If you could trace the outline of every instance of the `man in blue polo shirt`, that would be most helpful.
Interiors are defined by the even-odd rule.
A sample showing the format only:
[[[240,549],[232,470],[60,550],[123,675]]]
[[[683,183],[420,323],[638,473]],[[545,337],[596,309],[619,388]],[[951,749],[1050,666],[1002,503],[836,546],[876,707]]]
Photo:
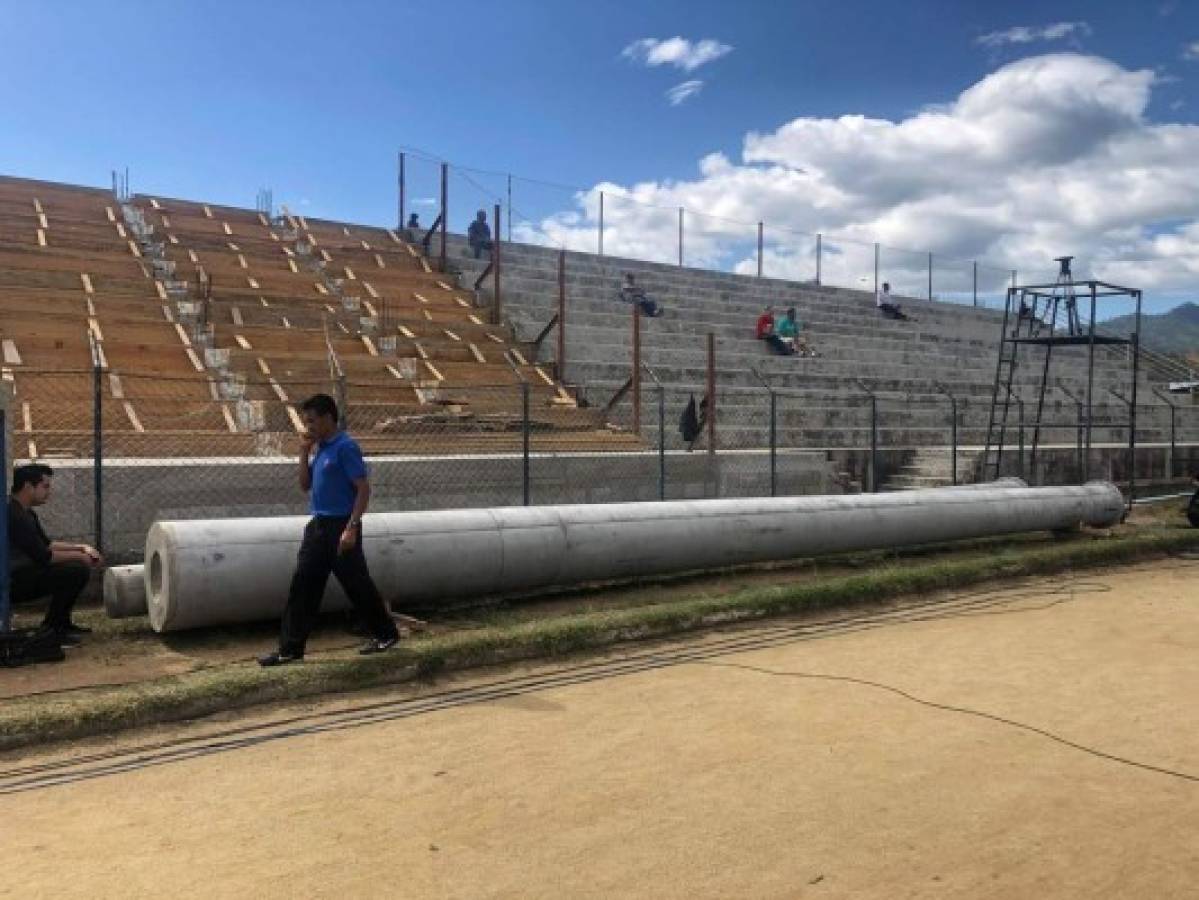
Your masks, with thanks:
[[[329,575],[336,575],[356,613],[374,636],[359,652],[367,655],[388,650],[398,641],[398,630],[368,570],[362,543],[362,518],[369,502],[370,490],[366,465],[358,444],[338,426],[338,412],[335,400],[326,394],[316,394],[300,406],[307,430],[301,442],[297,475],[301,489],[309,493],[312,518],[305,529],[282,620],[279,650],[259,658],[261,666],[275,666],[303,660],[306,642],[320,606]]]

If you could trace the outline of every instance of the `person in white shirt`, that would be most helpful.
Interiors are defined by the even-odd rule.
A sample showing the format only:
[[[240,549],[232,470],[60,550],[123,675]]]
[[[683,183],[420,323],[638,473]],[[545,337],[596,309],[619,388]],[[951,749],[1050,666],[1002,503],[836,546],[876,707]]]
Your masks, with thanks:
[[[908,316],[903,313],[899,305],[895,302],[890,293],[890,283],[884,282],[881,286],[880,290],[876,292],[876,306],[883,315],[889,318],[900,320],[907,320]]]

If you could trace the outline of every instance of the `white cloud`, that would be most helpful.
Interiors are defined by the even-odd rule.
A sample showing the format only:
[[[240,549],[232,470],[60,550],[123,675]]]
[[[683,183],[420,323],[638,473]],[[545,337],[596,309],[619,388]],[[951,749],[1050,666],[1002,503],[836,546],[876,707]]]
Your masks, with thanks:
[[[520,239],[594,250],[600,191],[605,193],[605,252],[668,261],[677,257],[677,207],[686,207],[686,255],[690,264],[755,271],[756,222],[765,221],[767,273],[801,279],[814,276],[815,232],[824,233],[822,275],[831,283],[850,285],[873,272],[873,241],[883,243],[883,273],[906,292],[922,293],[928,250],[937,258],[937,292],[969,288],[970,260],[982,260],[985,283],[1000,282],[1009,269],[1052,278],[1055,255],[1074,254],[1076,271],[1154,291],[1199,290],[1199,125],[1149,122],[1144,116],[1157,78],[1151,70],[1129,70],[1103,58],[1063,52],[1024,59],[999,68],[949,101],[896,121],[848,113],[837,118],[799,117],[771,131],[745,135],[739,160],[718,153],[702,156],[695,179],[651,181],[629,185],[599,184],[576,195],[574,208],[522,226]]]
[[[994,48],[1009,44],[1024,44],[1040,41],[1058,40],[1070,37],[1084,37],[1092,33],[1088,23],[1080,21],[1073,22],[1059,22],[1041,26],[1016,26],[1000,31],[990,32],[975,39],[977,44]]]
[[[666,39],[642,38],[631,43],[622,50],[622,56],[633,61],[649,66],[672,65],[686,72],[690,72],[731,52],[734,47],[711,39],[705,39],[694,42],[678,36]]]
[[[665,94],[671,106],[678,106],[702,90],[704,83],[702,80],[689,80],[676,85],[667,90]]]
[[[1185,47],[1182,56],[1184,60],[1193,61],[1199,61],[1199,41],[1193,41]]]

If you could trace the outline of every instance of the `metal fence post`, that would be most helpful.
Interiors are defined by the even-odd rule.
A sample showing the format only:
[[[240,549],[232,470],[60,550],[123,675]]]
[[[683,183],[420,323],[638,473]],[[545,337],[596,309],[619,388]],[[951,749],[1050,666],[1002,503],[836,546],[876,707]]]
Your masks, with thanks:
[[[684,208],[680,206],[678,210],[678,264],[680,268],[684,266]]]
[[[770,497],[777,497],[777,399],[775,392],[772,388],[769,393],[770,425]]]
[[[951,451],[952,455],[951,460],[951,477],[953,486],[957,486],[958,482],[958,417],[956,396],[950,395],[951,413]]]
[[[757,277],[760,278],[763,276],[763,259],[764,237],[764,223],[760,220],[757,225]]]
[[[448,222],[448,183],[449,179],[448,170],[448,163],[442,162],[441,167],[441,185],[440,189],[441,217],[440,227],[441,237],[440,259],[439,263],[441,272],[445,273],[447,266],[447,244]]]
[[[406,188],[406,176],[405,172],[406,156],[404,152],[399,152],[398,179],[398,219],[397,230],[404,228],[405,224]]]
[[[1019,473],[1020,477],[1027,480],[1025,468],[1025,407],[1023,399],[1017,397],[1018,413],[1019,447],[1018,446]]]
[[[821,286],[822,270],[822,234],[817,232],[816,239],[816,267],[815,282],[817,286]]]
[[[492,243],[493,283],[494,302],[493,307],[493,324],[500,325],[502,321],[501,274],[501,223],[500,219],[501,213],[501,207],[498,203],[494,205],[493,213],[495,225],[495,236]]]
[[[978,265],[977,261],[973,261],[973,304],[976,308],[978,305]]]
[[[928,256],[928,298],[931,302],[933,298],[933,253],[929,251]]]
[[[93,491],[94,543],[97,550],[103,551],[103,438],[102,415],[102,368],[97,363],[93,368]]]
[[[558,377],[559,381],[565,381],[566,376],[566,252],[563,248],[559,253],[558,268],[558,323],[557,346]]]
[[[880,245],[876,242],[874,245],[874,291],[876,295],[878,294],[880,285],[879,275],[880,269]]]
[[[641,415],[641,342],[640,327],[641,311],[638,303],[635,299],[631,304],[632,318],[632,350],[631,373],[631,395],[634,433],[640,435],[642,430]]]
[[[604,252],[604,192],[600,190],[599,195],[598,235],[598,255],[603,258]]]
[[[870,492],[875,494],[878,490],[877,459],[877,397],[872,393],[870,397],[871,406],[870,451]]]
[[[9,567],[8,516],[0,516],[0,572],[3,576],[0,580],[0,632],[8,632],[11,627],[11,605]],[[8,470],[7,421],[6,409],[0,408],[0,465],[3,465],[6,479]]]
[[[713,332],[708,332],[707,339],[707,396],[708,400],[706,412],[708,437],[708,451],[710,455],[715,454],[716,450],[716,374],[715,351],[715,336]]]
[[[526,381],[521,381],[522,401],[522,494],[524,506],[530,506],[530,384]]]
[[[666,497],[666,468],[665,445],[665,388],[660,382],[657,387],[658,401],[658,446],[659,468],[659,500],[665,501]]]

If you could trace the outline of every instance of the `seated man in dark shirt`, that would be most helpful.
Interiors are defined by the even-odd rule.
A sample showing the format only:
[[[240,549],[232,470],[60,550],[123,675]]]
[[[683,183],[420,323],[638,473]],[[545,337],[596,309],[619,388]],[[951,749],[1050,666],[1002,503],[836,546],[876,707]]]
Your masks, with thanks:
[[[631,273],[625,273],[624,283],[621,289],[621,299],[627,303],[634,303],[639,306],[643,314],[649,317],[658,317],[663,315],[663,309],[652,299],[647,296],[645,290],[635,282],[635,276]]]
[[[490,253],[492,249],[491,232],[487,223],[485,211],[479,210],[475,220],[469,226],[467,236],[469,245],[476,260],[485,252]]]
[[[33,508],[44,504],[49,500],[53,471],[48,465],[28,464],[14,468],[8,515],[11,598],[14,604],[47,596],[51,597],[42,626],[55,630],[62,646],[75,646],[89,629],[71,622],[71,613],[76,599],[88,582],[90,571],[101,566],[103,561],[98,551],[84,544],[72,544],[49,540]]]

